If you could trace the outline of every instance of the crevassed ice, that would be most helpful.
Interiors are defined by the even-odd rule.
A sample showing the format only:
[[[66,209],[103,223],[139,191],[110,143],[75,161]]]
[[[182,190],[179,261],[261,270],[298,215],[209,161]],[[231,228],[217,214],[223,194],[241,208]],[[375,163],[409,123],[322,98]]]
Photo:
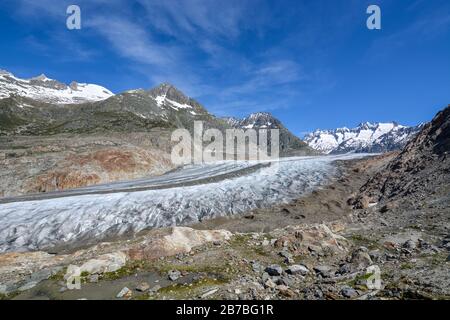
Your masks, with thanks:
[[[239,214],[255,208],[269,206],[273,204],[287,202],[316,187],[334,174],[336,170],[332,163],[333,160],[351,156],[300,158],[287,158],[279,162],[279,170],[275,171],[270,168],[263,168],[248,175],[213,183],[186,187],[180,187],[168,189],[133,192],[123,192],[104,195],[86,195],[44,200],[4,204],[0,205],[0,252],[36,250],[79,240],[94,239],[98,242],[108,236],[120,235],[126,232],[137,232],[147,228],[161,227],[191,223],[207,218]],[[211,164],[205,170],[214,171]],[[192,173],[192,168],[188,172]]]

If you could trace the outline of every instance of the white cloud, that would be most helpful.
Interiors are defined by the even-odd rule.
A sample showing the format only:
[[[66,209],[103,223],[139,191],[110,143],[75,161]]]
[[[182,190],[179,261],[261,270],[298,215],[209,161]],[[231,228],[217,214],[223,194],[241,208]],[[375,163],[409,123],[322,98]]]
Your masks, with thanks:
[[[207,1],[195,0],[172,0],[168,1],[152,0],[137,0],[146,10],[146,12],[150,19],[150,23],[163,32],[180,38],[189,35],[197,38],[200,34],[212,36],[231,37],[235,37],[239,35],[241,27],[245,20],[247,6],[246,1],[230,0],[225,1],[219,0],[211,0]]]

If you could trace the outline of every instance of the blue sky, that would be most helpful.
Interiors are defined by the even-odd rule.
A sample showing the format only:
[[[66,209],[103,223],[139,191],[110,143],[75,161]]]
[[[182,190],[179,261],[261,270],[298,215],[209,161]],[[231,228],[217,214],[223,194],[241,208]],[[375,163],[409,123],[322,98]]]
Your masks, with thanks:
[[[256,111],[267,111],[273,113],[298,135],[319,128],[352,127],[363,121],[397,121],[408,126],[430,120],[436,112],[450,103],[450,0],[394,0],[386,1],[342,0],[247,0],[188,0],[184,1],[108,0],[2,0],[0,7],[1,46],[0,55],[0,68],[8,70],[21,77],[27,78],[43,73],[50,77],[68,83],[73,80],[100,84],[117,93],[133,88],[150,88],[162,82],[170,82],[199,101],[210,111],[219,115],[243,116]],[[66,9],[69,4],[80,5],[82,17],[82,30],[69,31],[66,27]],[[380,5],[382,13],[382,30],[366,29],[368,4]]]

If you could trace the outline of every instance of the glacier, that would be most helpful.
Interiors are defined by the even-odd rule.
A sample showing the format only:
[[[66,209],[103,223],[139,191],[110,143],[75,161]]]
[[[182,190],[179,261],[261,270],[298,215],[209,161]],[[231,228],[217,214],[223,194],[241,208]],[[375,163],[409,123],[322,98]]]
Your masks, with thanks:
[[[58,246],[77,243],[94,244],[112,237],[136,233],[145,229],[178,225],[184,225],[215,217],[241,214],[249,210],[281,203],[286,203],[316,188],[337,175],[338,169],[335,160],[365,157],[365,154],[351,155],[283,158],[276,162],[277,170],[273,168],[274,163],[240,175],[231,175],[235,171],[254,167],[255,163],[248,161],[237,162],[233,161],[193,166],[189,166],[173,173],[148,180],[142,179],[135,182],[120,182],[116,184],[86,187],[90,194],[72,195],[41,200],[21,201],[0,204],[0,252],[43,250]],[[230,176],[209,183],[204,181],[204,177],[214,177],[224,173]],[[125,187],[124,191],[105,193],[95,193],[110,188]],[[149,187],[149,190],[133,191],[135,185]],[[177,187],[178,183],[187,181],[190,185]]]

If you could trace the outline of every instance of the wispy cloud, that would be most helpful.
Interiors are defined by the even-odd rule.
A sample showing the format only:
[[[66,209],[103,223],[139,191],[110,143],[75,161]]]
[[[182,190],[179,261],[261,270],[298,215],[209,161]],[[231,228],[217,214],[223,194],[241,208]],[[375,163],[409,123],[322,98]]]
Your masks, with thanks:
[[[301,72],[301,67],[297,62],[286,60],[281,60],[279,61],[273,61],[260,65],[255,65],[251,66],[251,70],[246,74],[246,80],[233,86],[227,88],[220,94],[223,96],[233,96],[239,94],[248,94],[267,90],[271,88],[274,89],[279,86],[286,85],[293,82],[296,82],[306,76]]]
[[[56,37],[54,43],[58,43],[67,48],[82,59],[95,58],[96,52],[88,50],[83,43],[84,38],[100,37],[106,48],[120,57],[129,61],[129,69],[146,77],[152,86],[160,82],[171,82],[195,97],[202,97],[211,102],[207,97],[215,97],[213,101],[215,109],[223,113],[241,110],[281,108],[288,105],[288,99],[292,97],[293,85],[306,78],[306,73],[300,64],[289,57],[268,55],[263,52],[249,55],[235,47],[250,33],[257,37],[264,37],[263,29],[272,27],[267,2],[262,0],[207,0],[173,0],[169,1],[149,0],[122,1],[118,0],[79,0],[79,4],[82,9],[82,29],[79,33],[80,37],[75,37],[63,44],[63,38]],[[31,19],[39,12],[40,18],[44,15],[49,19],[60,21],[66,16],[65,7],[71,3],[65,0],[56,2],[49,0],[36,1],[20,0],[17,13]],[[44,54],[53,53],[52,48],[30,36],[28,42]],[[270,90],[275,98],[269,98],[267,94]],[[250,9],[256,6],[261,9],[257,11]]]
[[[87,20],[86,27],[91,28],[104,37],[113,47],[121,55],[143,64],[147,64],[159,66],[169,66],[176,62],[177,48],[173,47],[160,45],[151,40],[151,35],[142,27],[130,21],[118,17],[104,16],[99,16],[95,18]]]
[[[241,25],[245,22],[246,10],[248,7],[248,1],[244,0],[230,0],[226,1],[216,0],[203,1],[199,0],[173,0],[169,1],[147,0],[137,0],[146,11],[151,23],[159,30],[164,33],[181,38],[185,38],[191,36],[198,38],[199,34],[204,35],[226,37],[226,38],[238,36],[241,30]]]

